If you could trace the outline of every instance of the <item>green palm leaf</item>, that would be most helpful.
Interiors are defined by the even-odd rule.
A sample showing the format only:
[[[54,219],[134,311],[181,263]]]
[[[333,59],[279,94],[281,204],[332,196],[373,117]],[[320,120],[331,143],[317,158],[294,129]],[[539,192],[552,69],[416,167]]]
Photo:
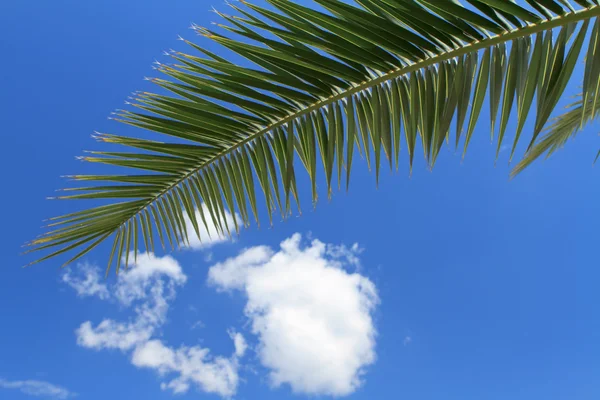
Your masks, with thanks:
[[[316,181],[324,173],[328,194],[343,181],[348,188],[355,147],[378,176],[383,162],[398,166],[401,145],[407,147],[410,168],[420,142],[427,162],[432,168],[444,142],[462,143],[465,154],[488,97],[493,137],[497,137],[497,150],[502,146],[511,116],[516,118],[517,129],[511,154],[522,140],[529,145],[523,159],[512,172],[516,174],[544,153],[551,154],[600,112],[600,2],[592,0],[530,0],[428,0],[356,0],[351,4],[338,0],[314,0],[316,7],[308,8],[289,0],[268,0],[269,10],[241,0],[242,6],[233,6],[236,16],[221,14],[223,34],[195,26],[195,31],[248,61],[248,66],[240,66],[187,40],[192,54],[171,52],[175,65],[158,65],[165,79],[151,79],[164,93],[137,92],[132,109],[119,111],[115,120],[157,133],[161,141],[107,134],[94,135],[98,141],[118,145],[121,151],[93,152],[81,160],[125,168],[124,174],[72,176],[83,185],[67,190],[59,199],[92,199],[112,202],[51,219],[48,232],[30,243],[30,251],[51,251],[36,262],[74,250],[73,262],[110,237],[114,238],[109,266],[136,251],[141,241],[152,252],[156,238],[174,248],[186,242],[190,235],[200,235],[202,225],[214,225],[223,236],[239,229],[237,221],[229,227],[227,213],[238,212],[244,225],[259,219],[258,191],[263,193],[270,222],[277,207],[284,216],[290,215],[293,200],[299,205],[297,178],[302,166],[310,177],[313,203],[317,201]],[[539,139],[564,92],[581,54],[586,55],[582,98],[567,113],[548,126],[545,134]],[[523,133],[525,120],[535,114],[534,131]]]

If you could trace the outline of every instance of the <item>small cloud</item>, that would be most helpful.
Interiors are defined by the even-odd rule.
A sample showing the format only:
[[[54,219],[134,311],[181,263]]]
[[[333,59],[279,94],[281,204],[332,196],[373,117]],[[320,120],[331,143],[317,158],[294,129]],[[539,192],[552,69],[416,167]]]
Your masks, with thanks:
[[[205,327],[205,324],[200,320],[198,320],[191,325],[190,330],[200,329]]]
[[[410,345],[411,344],[413,340],[411,336],[406,336],[403,341],[403,345],[406,346]]]
[[[0,379],[0,388],[10,390],[17,390],[27,395],[55,399],[68,399],[76,396],[76,394],[63,387],[52,384],[48,382],[35,380],[11,381],[1,378]]]
[[[175,394],[182,394],[187,392],[193,384],[206,393],[214,393],[226,398],[232,397],[236,392],[239,380],[237,355],[230,358],[220,357],[214,357],[210,355],[210,350],[199,346],[189,347],[183,346],[177,349],[166,346],[159,340],[150,340],[136,348],[131,359],[132,364],[139,368],[148,368],[157,371],[159,375],[174,374],[179,375],[170,381],[161,384],[161,389],[170,390]]]
[[[136,318],[126,322],[120,322],[108,319],[103,320],[95,328],[89,320],[85,322],[76,330],[77,342],[80,346],[97,350],[106,349],[118,349],[122,351],[130,350],[136,346],[149,340],[157,329],[164,324],[169,307],[169,301],[174,300],[176,288],[184,284],[187,278],[178,262],[170,256],[157,257],[149,253],[138,254],[138,262],[119,275],[117,283],[106,293],[105,298],[114,300],[124,307],[129,307],[135,303]],[[90,269],[87,274],[98,279],[99,274],[92,274]]]
[[[360,268],[360,262],[359,255],[365,250],[360,247],[358,243],[354,243],[350,248],[344,245],[338,245],[328,244],[326,247],[326,255],[333,259],[340,259],[346,263],[346,264],[351,265],[357,268]]]
[[[241,333],[234,331],[236,330],[230,329],[229,334],[230,338],[233,340],[235,349],[235,355],[238,357],[243,357],[248,347],[247,343],[244,337]]]
[[[110,295],[107,287],[105,283],[101,281],[100,273],[98,269],[91,265],[86,263],[78,264],[75,270],[68,268],[62,278],[63,282],[74,289],[79,297],[97,297],[103,300],[108,299]]]
[[[203,203],[202,210],[196,210],[195,214],[195,218],[198,224],[199,238],[196,232],[194,225],[188,215],[186,214],[184,218],[189,238],[189,243],[182,243],[182,248],[194,250],[205,250],[217,244],[230,240],[228,236],[221,233],[213,223],[207,206]],[[234,218],[240,225],[241,219],[237,213],[233,215],[225,210],[225,221],[223,221],[223,229],[226,230],[225,224],[232,230],[234,229]],[[209,253],[206,257],[208,263],[212,255]]]

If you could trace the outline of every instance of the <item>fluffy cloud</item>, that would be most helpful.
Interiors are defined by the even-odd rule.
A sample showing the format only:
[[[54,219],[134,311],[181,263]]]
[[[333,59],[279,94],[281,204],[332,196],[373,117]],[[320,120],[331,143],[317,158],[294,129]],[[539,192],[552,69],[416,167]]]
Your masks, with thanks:
[[[106,298],[111,298],[125,307],[134,306],[135,319],[125,322],[119,322],[108,319],[104,320],[94,328],[89,320],[83,323],[76,331],[78,344],[84,347],[96,349],[118,349],[126,351],[150,339],[156,330],[165,323],[170,301],[175,297],[176,287],[184,284],[187,279],[177,261],[169,256],[160,258],[148,253],[144,253],[138,256],[137,263],[121,273],[115,286],[107,294]],[[84,281],[91,281],[92,277],[96,278],[100,276],[91,269],[81,271],[88,274]]]
[[[138,321],[126,323],[122,323],[111,320],[104,320],[95,327],[94,327],[90,321],[83,322],[76,331],[77,340],[77,344],[83,347],[99,350],[106,349],[118,349],[124,351],[130,350],[137,345],[150,339],[155,329],[155,326],[146,326],[138,323]]]
[[[234,343],[235,351],[236,356],[241,357],[243,357],[248,347],[247,343],[243,335],[240,333],[230,330],[229,334]]]
[[[251,322],[252,332],[259,337],[258,353],[261,363],[270,370],[270,380],[275,387],[288,383],[294,392],[317,395],[321,394],[339,396],[351,394],[361,385],[361,378],[366,367],[374,363],[376,331],[373,322],[372,313],[379,301],[375,285],[367,278],[357,273],[351,273],[343,268],[345,264],[359,265],[357,255],[360,251],[357,245],[350,248],[326,245],[315,239],[307,248],[301,248],[301,236],[297,234],[281,243],[281,248],[277,253],[267,247],[261,246],[244,250],[238,256],[212,266],[209,271],[208,283],[223,291],[240,290],[248,297],[245,312]]]
[[[59,399],[68,399],[77,395],[64,388],[47,382],[34,380],[11,381],[0,378],[0,388],[18,390],[27,395]]]
[[[245,350],[245,341],[241,335],[236,333],[230,334],[236,349],[231,357],[215,357],[210,354],[210,350],[198,346],[175,349],[169,347],[155,337],[158,331],[166,321],[170,302],[175,298],[177,288],[185,284],[187,278],[178,262],[170,256],[157,257],[152,254],[143,253],[137,256],[137,260],[118,276],[117,283],[110,287],[104,286],[107,292],[102,292],[102,298],[117,303],[122,307],[134,309],[134,317],[127,321],[104,320],[95,326],[89,321],[83,322],[76,331],[77,342],[80,346],[97,350],[108,349],[117,349],[124,352],[131,352],[131,363],[138,367],[156,370],[162,377],[168,374],[176,375],[171,381],[161,384],[161,388],[178,393],[186,392],[194,383],[201,391],[218,394],[223,397],[230,397],[236,392],[238,383],[238,358],[242,356]],[[78,289],[81,285],[73,282],[86,282],[86,287],[97,287],[102,285],[98,271],[93,268],[83,268],[76,272],[69,272],[70,276],[64,281],[80,293]],[[128,259],[135,260],[132,254]]]
[[[238,364],[236,355],[230,358],[218,357],[210,358],[209,350],[198,346],[190,347],[182,347],[176,350],[166,346],[159,340],[151,340],[136,348],[132,357],[132,363],[137,367],[157,370],[161,375],[175,373],[179,376],[167,383],[160,384],[163,390],[169,389],[177,394],[187,392],[193,382],[203,391],[209,393],[215,393],[225,397],[230,397],[235,394],[239,379],[237,370]]]
[[[99,270],[90,264],[85,263],[77,265],[76,273],[69,268],[62,277],[62,281],[73,288],[80,297],[91,297],[96,296],[102,299],[108,299],[109,295],[109,292],[105,283],[101,282]]]
[[[185,214],[186,231],[188,232],[189,240],[189,247],[187,242],[181,245],[185,248],[189,248],[195,250],[206,249],[215,245],[229,240],[227,236],[220,233],[217,228],[212,222],[209,210],[207,206],[203,203],[202,208],[202,212],[207,223],[208,229],[204,223],[201,214],[199,210],[196,210],[195,215],[196,219],[198,222],[198,228],[200,235],[200,239],[197,235],[194,227],[189,217]],[[241,219],[237,214],[233,215],[226,211],[226,216],[225,221],[230,230],[234,231],[234,218],[240,225]],[[210,259],[211,255],[210,254],[206,257]],[[223,228],[226,229],[224,224]]]
[[[115,293],[116,296],[121,303],[127,306],[131,305],[134,301],[147,298],[149,293],[156,302],[165,307],[165,300],[169,300],[175,296],[175,288],[186,283],[187,278],[178,262],[172,256],[157,257],[150,253],[144,253],[139,256],[133,268],[127,270],[119,275]],[[129,258],[130,260],[134,259],[133,253]],[[166,280],[167,288],[163,287]]]

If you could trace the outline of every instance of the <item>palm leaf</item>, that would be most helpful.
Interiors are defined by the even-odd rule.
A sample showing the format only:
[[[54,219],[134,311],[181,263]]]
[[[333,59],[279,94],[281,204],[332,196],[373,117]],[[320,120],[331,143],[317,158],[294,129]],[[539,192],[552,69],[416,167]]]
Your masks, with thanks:
[[[316,7],[306,7],[289,0],[268,0],[268,9],[241,0],[242,6],[233,6],[235,16],[218,13],[223,21],[218,32],[196,26],[194,31],[248,62],[242,67],[187,40],[191,53],[171,52],[175,65],[157,65],[165,77],[150,79],[160,88],[159,93],[137,92],[131,109],[118,111],[115,120],[156,133],[161,141],[108,134],[94,135],[101,142],[119,145],[119,151],[94,152],[81,160],[120,167],[122,174],[71,176],[83,185],[67,190],[59,199],[93,199],[106,202],[98,206],[51,219],[48,232],[30,243],[30,251],[50,250],[39,261],[77,249],[70,262],[82,256],[109,237],[114,236],[109,265],[115,260],[118,271],[122,257],[137,251],[141,240],[149,251],[153,251],[155,237],[175,248],[213,224],[223,236],[239,229],[237,222],[229,227],[227,213],[237,212],[246,226],[261,213],[256,192],[262,192],[270,222],[276,206],[285,217],[299,198],[297,179],[303,166],[310,180],[313,202],[317,202],[317,180],[323,172],[328,194],[344,180],[348,187],[355,146],[378,177],[384,160],[398,167],[401,146],[406,146],[410,168],[420,142],[427,162],[432,168],[444,142],[462,143],[465,154],[480,118],[486,97],[489,101],[492,137],[497,137],[497,150],[502,146],[510,119],[516,118],[517,130],[511,152],[524,140],[528,151],[512,173],[518,173],[543,153],[551,154],[600,111],[600,92],[600,2],[592,0],[525,0],[465,0],[464,5],[456,0],[356,0],[351,4],[338,0],[314,0]],[[582,98],[568,113],[549,125],[547,132],[539,139],[574,72],[577,61],[586,53]],[[525,120],[535,114],[534,131],[524,134]],[[194,229],[185,228],[188,218]]]

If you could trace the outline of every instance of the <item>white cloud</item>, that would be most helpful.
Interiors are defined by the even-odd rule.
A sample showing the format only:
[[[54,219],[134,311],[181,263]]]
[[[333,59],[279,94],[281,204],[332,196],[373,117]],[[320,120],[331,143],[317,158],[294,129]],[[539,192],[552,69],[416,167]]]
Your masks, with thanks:
[[[175,286],[183,285],[187,280],[187,278],[178,262],[172,256],[157,257],[151,253],[143,253],[138,255],[137,262],[130,268],[120,274],[115,293],[119,301],[125,305],[129,305],[134,301],[140,299],[144,299],[148,297],[148,290],[154,291],[153,297],[162,296],[162,292],[156,288],[156,284],[163,282],[163,276],[168,282],[168,292],[167,296],[174,296],[175,292]],[[133,254],[128,259],[133,260]]]
[[[194,330],[204,328],[205,326],[204,322],[201,320],[197,320],[197,321],[192,324],[191,323],[190,330]]]
[[[109,292],[105,283],[101,282],[99,270],[90,264],[85,263],[79,264],[74,272],[71,268],[68,268],[62,277],[62,281],[73,288],[80,297],[91,297],[96,296],[102,299],[107,299],[109,296]]]
[[[347,264],[352,265],[356,267],[360,267],[360,260],[358,256],[364,251],[359,245],[358,243],[355,243],[349,248],[342,244],[343,245],[326,244],[326,255],[334,259],[345,259]]]
[[[18,390],[27,395],[58,399],[66,399],[77,396],[76,395],[65,388],[47,382],[34,380],[15,381],[11,381],[0,378],[0,388]]]
[[[206,226],[204,223],[199,210],[195,210],[195,216],[198,223],[198,229],[201,237],[199,238],[192,222],[186,213],[185,218],[186,229],[189,239],[189,247],[187,242],[181,245],[185,248],[189,248],[195,250],[206,249],[220,243],[230,240],[227,235],[227,230],[224,221],[223,224],[223,229],[225,230],[225,234],[220,233],[216,226],[212,222],[212,218],[207,206],[203,203],[202,208],[202,212],[206,221]],[[237,213],[233,215],[226,210],[225,213],[226,215],[225,220],[228,227],[233,232],[235,228],[234,219],[241,225],[241,220]],[[209,253],[206,257],[209,263],[212,255]]]
[[[229,333],[231,339],[233,340],[235,349],[235,355],[238,357],[243,357],[248,347],[247,343],[244,337],[241,333],[230,330]]]
[[[113,287],[109,297],[114,299],[126,307],[134,306],[135,318],[127,322],[117,322],[106,318],[94,328],[90,321],[85,322],[76,330],[77,342],[81,346],[98,350],[105,349],[118,349],[126,351],[150,339],[156,330],[164,324],[169,306],[168,302],[175,297],[176,287],[184,284],[187,278],[176,260],[169,256],[160,258],[148,253],[143,253],[138,256],[137,262],[119,275],[117,283]],[[92,273],[90,276],[97,276]]]
[[[170,302],[176,297],[176,289],[186,283],[187,278],[178,262],[170,256],[157,257],[152,254],[139,254],[136,262],[118,276],[116,284],[107,289],[103,299],[117,302],[120,306],[134,309],[134,317],[127,321],[104,320],[95,327],[90,320],[82,323],[76,331],[77,342],[80,346],[97,350],[108,349],[116,349],[126,352],[131,352],[131,363],[138,367],[156,370],[163,378],[167,373],[176,375],[171,381],[161,384],[161,388],[178,393],[186,392],[192,384],[204,392],[215,393],[223,397],[230,397],[236,392],[239,379],[238,374],[238,358],[242,356],[244,351],[240,346],[245,345],[245,341],[236,334],[232,337],[236,351],[230,358],[212,356],[209,349],[197,346],[174,349],[167,346],[155,338],[157,331],[165,324]],[[80,281],[90,282],[88,286],[100,285],[98,270],[86,269],[87,276]],[[77,290],[70,279],[68,283]],[[132,255],[128,258],[133,261]]]
[[[215,285],[218,290],[230,290],[234,289],[243,290],[248,281],[248,275],[252,269],[260,267],[270,260],[273,254],[272,250],[268,247],[264,246],[257,246],[245,250],[237,257],[228,259],[221,263],[216,264],[209,269],[209,282]]]
[[[171,389],[175,394],[188,392],[191,384],[196,384],[199,389],[208,393],[215,393],[223,397],[229,398],[236,393],[239,379],[237,370],[238,368],[236,355],[230,358],[218,357],[211,357],[208,349],[197,346],[191,347],[182,347],[176,350],[166,346],[159,340],[151,340],[136,348],[132,357],[132,364],[138,367],[154,369],[162,375],[173,373],[178,375],[175,379],[160,385],[163,390]]]
[[[301,249],[301,236],[297,234],[281,243],[281,250],[276,253],[264,246],[247,249],[236,257],[210,267],[208,282],[223,291],[236,290],[244,291],[248,300],[244,311],[251,321],[252,331],[259,336],[258,354],[262,364],[270,370],[270,380],[275,387],[288,383],[294,392],[308,394],[347,395],[355,391],[360,385],[365,368],[375,362],[375,342],[376,332],[371,315],[379,300],[374,283],[358,273],[350,273],[343,269],[344,263],[357,264],[360,250],[357,245],[350,248],[332,247],[315,240],[307,248]]]
[[[411,344],[413,340],[411,336],[406,336],[403,341],[403,345],[406,346],[410,345]]]
[[[111,320],[104,320],[94,328],[90,320],[82,323],[76,331],[77,340],[77,344],[83,347],[99,350],[106,349],[118,349],[124,351],[132,349],[133,347],[150,339],[155,329],[153,326],[144,326],[137,322],[122,323]]]

